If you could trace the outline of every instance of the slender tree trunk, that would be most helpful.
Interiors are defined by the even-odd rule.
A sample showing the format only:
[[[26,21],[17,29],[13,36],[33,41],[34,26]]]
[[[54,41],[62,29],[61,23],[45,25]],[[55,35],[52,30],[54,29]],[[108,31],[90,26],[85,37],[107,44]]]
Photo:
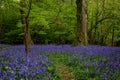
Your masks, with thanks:
[[[31,0],[30,1],[30,5],[27,16],[24,10],[25,7],[26,9],[26,2],[22,0],[20,0],[20,5],[21,9],[20,7],[21,20],[24,30],[24,37],[25,51],[27,56],[29,51],[28,49],[29,45],[33,44],[30,34],[29,29],[29,22],[28,18],[30,13],[31,5]]]
[[[20,10],[21,15],[21,19],[24,30],[24,39],[25,51],[27,55],[28,53],[28,19],[26,19],[24,15],[25,15],[24,12],[25,11]]]
[[[77,14],[76,12],[77,21],[76,34],[76,38],[74,44],[75,46],[80,45],[87,45],[88,44],[87,35],[87,0],[78,0],[76,1],[77,9]]]
[[[95,25],[93,36],[93,39],[92,40],[94,44],[97,44],[98,39],[97,38],[97,33],[98,25]],[[96,15],[95,20],[95,24],[97,24],[99,15],[99,5],[97,4],[99,4],[98,0],[96,2],[96,10],[95,17]]]
[[[100,45],[104,45],[103,41],[104,43],[103,32],[104,23],[102,22],[101,21],[100,31],[99,35],[100,33],[99,38],[99,43]],[[102,14],[102,18],[105,18],[105,14],[104,16],[105,12],[105,1],[107,0],[101,0],[102,2],[102,12],[101,16]]]
[[[113,26],[112,33],[112,46],[114,46],[114,31],[115,33],[114,28]]]

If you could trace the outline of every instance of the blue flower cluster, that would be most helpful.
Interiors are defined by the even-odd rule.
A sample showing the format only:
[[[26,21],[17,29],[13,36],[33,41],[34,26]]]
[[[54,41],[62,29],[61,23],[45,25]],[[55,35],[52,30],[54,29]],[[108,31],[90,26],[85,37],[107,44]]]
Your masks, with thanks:
[[[50,69],[51,63],[51,62],[46,56],[42,56],[42,55],[30,52],[28,56],[26,58],[24,51],[24,47],[22,46],[16,46],[12,47],[1,49],[0,54],[0,80],[40,80],[44,79],[45,80],[49,80],[51,78],[51,74],[50,71],[52,70],[52,66]]]
[[[115,58],[115,53],[113,56],[109,57],[108,57],[101,55],[96,56],[80,55],[74,55],[73,57],[73,55],[69,58],[73,58],[69,61],[69,64],[78,66],[79,68],[81,67],[82,74],[86,75],[82,77],[86,77],[85,76],[89,78],[91,77],[93,78],[97,76],[98,76],[98,79],[103,80],[119,80],[120,78],[120,55]],[[76,70],[77,71],[76,73],[80,72]]]
[[[87,75],[88,75],[88,72],[91,76],[94,75],[98,75],[100,79],[107,80],[107,79],[111,80],[115,80],[120,79],[120,47],[103,46],[92,45],[86,46],[81,46],[73,47],[70,45],[40,45],[42,46],[38,45],[34,45],[36,46],[31,46],[31,51],[34,51],[44,53],[65,53],[65,54],[69,53],[73,53],[74,54],[70,55],[69,59],[71,59],[68,61],[70,61],[74,64],[72,66],[76,67],[77,66],[82,64],[82,67],[84,64],[85,70],[82,71]],[[70,62],[65,62],[68,64]],[[88,68],[89,70],[89,71],[87,70]]]
[[[86,46],[80,46],[74,47],[70,45],[44,45],[38,46],[40,45],[35,45],[30,47],[32,51],[36,50],[34,51],[38,52],[51,54],[49,53],[62,53],[60,54],[64,53],[67,54],[71,53],[69,59],[70,62],[69,63],[66,59],[66,64],[70,64],[74,67],[78,67],[78,70],[75,71],[78,71],[79,71],[80,67],[82,66],[83,71],[82,72],[84,73],[80,73],[83,74],[86,76],[89,74],[90,75],[89,78],[93,76],[94,78],[94,76],[98,76],[101,80],[119,80],[120,78],[120,47],[103,46],[92,45]],[[81,75],[79,74],[78,73],[78,72],[77,72],[78,76]]]
[[[35,46],[31,46],[30,49],[31,51],[35,51],[39,53],[39,52],[44,53],[61,53],[59,52],[64,53],[73,53],[80,54],[95,55],[100,55],[98,54],[105,55],[110,55],[112,53],[120,53],[120,47],[116,47],[104,46],[92,46],[94,45],[86,46],[80,46],[74,47],[70,45],[33,45]]]
[[[89,72],[90,76],[90,77],[94,75],[98,76],[103,80],[119,80],[120,78],[120,47],[101,46],[92,46],[94,45],[86,46],[80,46],[74,47],[70,45],[34,45],[29,47],[29,53],[28,57],[26,57],[24,51],[24,46],[22,45],[18,45],[20,46],[11,46],[8,48],[0,48],[0,79],[7,80],[46,80],[50,80],[51,78],[52,73],[50,65],[51,65],[51,61],[45,56],[43,55],[48,54],[58,53],[63,54],[69,54],[69,63],[67,59],[66,58],[67,63],[66,61],[67,64],[71,63],[74,68],[77,66],[78,68],[79,69],[75,71],[79,71],[81,67],[82,71],[83,70],[81,74],[84,75],[88,75]],[[80,75],[79,73],[78,75]]]
[[[76,65],[80,68],[82,64],[83,73],[81,74],[84,74],[87,78],[87,75],[90,79],[90,77],[94,77],[98,76],[97,80],[98,79],[103,80],[120,80],[120,47],[116,47],[100,46],[77,46],[79,47],[75,47],[71,50],[76,54],[72,54],[70,57],[70,62],[68,62],[73,64],[71,65]],[[66,63],[68,63],[67,61]],[[78,73],[77,71],[76,73]],[[79,72],[79,69],[78,70]]]

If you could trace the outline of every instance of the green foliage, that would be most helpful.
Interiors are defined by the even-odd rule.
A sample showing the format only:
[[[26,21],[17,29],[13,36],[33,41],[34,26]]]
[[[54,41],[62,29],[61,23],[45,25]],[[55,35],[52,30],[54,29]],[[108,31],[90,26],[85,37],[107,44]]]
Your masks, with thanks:
[[[17,32],[17,26],[16,25],[19,18],[18,12],[15,12],[14,10],[7,8],[3,8],[1,9],[0,20],[0,42],[12,43],[16,41],[14,41],[15,36],[12,35],[14,35],[18,36],[15,34],[20,32]],[[12,36],[13,38],[12,39],[6,35]]]
[[[119,13],[119,9],[118,8],[120,7],[119,5],[119,1],[117,0],[99,0],[101,1],[97,0],[90,0],[88,3],[88,23],[89,27],[87,28],[89,28],[88,33],[89,38],[89,42],[93,44],[97,44],[106,45],[104,44],[110,45],[114,45],[112,46],[116,45],[117,41],[115,40],[118,39],[118,34],[119,36],[118,32],[120,32],[119,28],[118,30],[119,26],[117,25],[119,25],[118,21],[120,20],[119,15],[120,17]],[[114,30],[115,28],[114,32],[112,32],[114,27]],[[117,26],[115,29],[116,24]],[[119,43],[120,45],[120,42],[118,42]]]
[[[92,65],[94,64],[89,65],[88,63],[93,62],[97,62],[101,60],[101,58],[104,62],[106,59],[106,57],[104,56],[99,55],[97,56],[85,56],[86,55],[77,56],[73,57],[74,54],[70,53],[66,54],[68,53],[55,53],[51,54],[46,54],[50,59],[54,61],[54,63],[58,62],[57,63],[61,62],[67,66],[68,66],[71,71],[72,71],[75,76],[76,79],[78,80],[82,79],[83,80],[100,80],[100,79],[99,75],[95,74],[95,72],[97,68],[97,65],[96,67]],[[83,58],[84,57],[84,60]],[[87,66],[88,65],[90,66]]]
[[[37,43],[46,44],[50,43],[61,44],[68,43],[73,43],[75,37],[76,17],[76,5],[75,0],[59,0],[61,1],[53,0],[35,0],[33,1],[32,2],[32,7],[29,18],[29,22],[30,32],[32,39],[35,44]],[[90,44],[113,45],[119,45],[120,43],[119,35],[120,33],[120,23],[119,25],[120,17],[119,11],[120,5],[119,7],[120,4],[118,0],[93,0],[89,0],[88,3],[88,32],[89,42]],[[19,4],[20,3],[13,0],[3,0],[0,4],[0,43],[10,43],[8,42],[15,43],[23,43],[23,27],[21,23],[21,16],[19,11],[21,8]],[[29,5],[27,1],[26,2],[27,6],[24,9],[25,13],[27,14],[28,9]],[[14,40],[15,37],[16,39],[16,35],[18,40]],[[114,26],[114,33],[112,31]],[[114,34],[114,39],[112,38],[113,34]]]
[[[65,3],[60,2],[61,4],[61,5],[54,1],[50,1],[48,0],[46,1],[41,1],[41,3],[39,4],[35,3],[33,4],[30,16],[30,28],[31,34],[33,37],[33,41],[38,43],[47,43],[45,42],[50,43],[65,43],[65,41],[68,42],[66,41],[72,42],[74,39],[74,28],[73,30],[75,23],[75,16],[71,14],[75,14],[75,11],[74,13],[71,11],[72,7],[66,11],[66,8],[71,7],[69,6]],[[65,40],[65,36],[68,35],[68,36]],[[66,14],[70,14],[71,15],[66,15]],[[73,10],[75,10],[74,7]],[[68,17],[69,21],[67,19]],[[43,5],[45,6],[40,6]],[[71,24],[72,22],[72,26]]]

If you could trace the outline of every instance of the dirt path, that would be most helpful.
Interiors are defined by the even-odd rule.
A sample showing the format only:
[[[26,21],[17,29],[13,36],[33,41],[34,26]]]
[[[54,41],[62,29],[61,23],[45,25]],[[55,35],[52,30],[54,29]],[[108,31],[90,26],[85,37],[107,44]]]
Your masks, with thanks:
[[[56,66],[57,70],[59,73],[62,80],[75,80],[74,76],[73,75],[69,70],[67,67],[68,66],[63,65],[65,64],[60,63],[56,63]]]

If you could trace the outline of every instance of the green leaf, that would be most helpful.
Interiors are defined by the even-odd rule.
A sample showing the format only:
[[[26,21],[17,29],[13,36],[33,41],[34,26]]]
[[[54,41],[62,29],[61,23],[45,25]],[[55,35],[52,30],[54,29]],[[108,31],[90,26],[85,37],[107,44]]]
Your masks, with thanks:
[[[40,31],[39,34],[41,34],[45,35],[47,33],[43,31]]]

